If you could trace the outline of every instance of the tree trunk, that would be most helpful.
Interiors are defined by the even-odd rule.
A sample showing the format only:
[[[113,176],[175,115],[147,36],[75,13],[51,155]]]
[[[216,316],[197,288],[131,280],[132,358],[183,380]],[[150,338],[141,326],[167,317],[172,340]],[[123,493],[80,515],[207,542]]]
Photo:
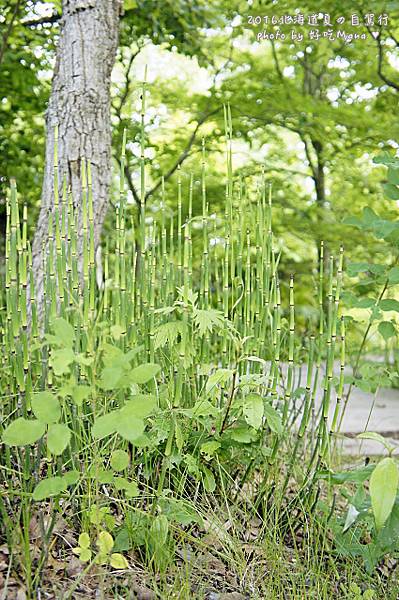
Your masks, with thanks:
[[[48,221],[49,213],[54,209],[54,133],[58,124],[58,155],[60,196],[64,176],[72,193],[73,202],[81,225],[81,160],[85,158],[91,163],[95,233],[95,244],[98,245],[102,227],[107,210],[111,174],[110,79],[118,42],[119,22],[122,0],[63,0],[63,9],[57,54],[51,93],[46,118],[47,130],[45,168],[40,211],[32,251],[34,279],[39,316],[43,314],[43,303],[44,281],[42,248],[47,247]],[[78,240],[78,248],[82,248],[82,240]],[[78,230],[78,235],[82,236],[82,226]]]

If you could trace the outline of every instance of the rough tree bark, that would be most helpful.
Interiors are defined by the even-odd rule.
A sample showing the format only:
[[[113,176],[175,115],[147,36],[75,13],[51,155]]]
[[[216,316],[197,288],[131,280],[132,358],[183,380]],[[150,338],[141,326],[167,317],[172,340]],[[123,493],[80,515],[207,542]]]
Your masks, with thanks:
[[[81,213],[81,159],[86,158],[91,164],[92,173],[95,234],[95,241],[97,247],[107,209],[111,174],[110,78],[118,43],[119,23],[121,8],[121,0],[63,0],[63,9],[60,24],[60,35],[50,98],[46,118],[47,131],[45,165],[40,212],[32,249],[33,269],[35,280],[35,291],[40,315],[43,310],[44,275],[42,267],[42,246],[46,246],[49,214],[54,205],[53,159],[54,155],[54,129],[58,124],[58,151],[60,194],[64,175],[71,190],[75,208]]]

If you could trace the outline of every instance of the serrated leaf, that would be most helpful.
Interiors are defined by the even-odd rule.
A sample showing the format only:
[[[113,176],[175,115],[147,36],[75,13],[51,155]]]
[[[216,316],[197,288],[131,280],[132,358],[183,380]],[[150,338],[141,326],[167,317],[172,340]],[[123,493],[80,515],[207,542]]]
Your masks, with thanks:
[[[91,387],[89,386],[81,385],[77,385],[72,388],[71,395],[74,402],[77,406],[82,406],[84,400],[85,400],[90,396],[91,392]]]
[[[129,383],[144,384],[148,382],[156,376],[159,372],[161,368],[158,364],[149,363],[140,365],[132,370],[129,375]]]
[[[370,480],[370,491],[371,503],[377,531],[381,529],[391,513],[395,500],[398,488],[399,476],[398,468],[394,459],[390,457],[386,457],[379,462],[372,473]]]
[[[205,455],[205,457],[209,460],[221,446],[220,442],[214,441],[210,441],[203,443],[200,448],[200,453]]]
[[[206,394],[212,391],[219,385],[224,386],[229,380],[233,375],[233,370],[229,369],[217,369],[208,379],[206,386]]]
[[[272,431],[278,435],[282,435],[283,431],[281,418],[279,414],[270,404],[266,403],[264,406],[265,416],[269,427]]]
[[[247,444],[252,442],[254,438],[253,434],[249,429],[248,427],[233,427],[228,434],[234,441]]]
[[[2,438],[2,442],[10,446],[21,446],[34,444],[37,440],[41,438],[45,432],[45,425],[43,422],[36,420],[28,420],[22,417],[20,417],[14,421],[7,427],[3,433]]]
[[[65,482],[62,477],[55,476],[57,477],[52,477],[42,480],[35,488],[33,494],[33,499],[37,502],[50,497],[57,496],[66,490],[67,486]]]
[[[184,323],[180,321],[172,321],[159,325],[154,331],[154,345],[155,349],[159,349],[167,344],[171,345],[174,344],[178,337],[182,332],[184,328]]]
[[[54,371],[55,375],[61,376],[69,372],[69,368],[70,364],[74,362],[75,358],[74,352],[69,348],[64,348],[57,350],[52,350],[50,357],[50,363]]]
[[[244,399],[243,407],[243,411],[244,417],[247,423],[256,430],[257,430],[261,427],[264,413],[264,404],[263,400],[261,396],[257,394],[248,394]]]
[[[48,391],[42,391],[34,394],[32,398],[32,409],[37,419],[45,423],[54,423],[58,421],[61,415],[61,407],[58,398]]]
[[[122,471],[128,467],[129,463],[129,457],[128,453],[120,449],[119,449],[112,452],[110,460],[111,467],[116,471]]]
[[[208,332],[212,332],[213,328],[221,328],[224,323],[223,312],[213,309],[203,310],[205,309],[194,309],[193,313],[193,317],[194,323],[198,330],[198,334],[201,336],[205,335]]]
[[[55,455],[61,455],[62,453],[68,445],[71,437],[71,432],[69,428],[64,424],[53,424],[49,426],[47,437],[47,446],[50,452]]]
[[[65,347],[72,348],[75,336],[74,329],[64,318],[61,317],[53,319],[52,324],[52,328],[59,344]]]
[[[110,559],[110,566],[116,569],[128,569],[129,567],[128,563],[126,559],[122,554],[118,553],[112,553]]]

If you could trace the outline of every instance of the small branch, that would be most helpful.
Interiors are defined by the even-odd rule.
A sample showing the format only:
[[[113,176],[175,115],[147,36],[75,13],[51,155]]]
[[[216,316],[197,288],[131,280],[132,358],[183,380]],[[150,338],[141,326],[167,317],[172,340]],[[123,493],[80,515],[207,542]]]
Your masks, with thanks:
[[[22,25],[25,27],[36,27],[42,25],[48,24],[52,24],[58,22],[61,18],[61,14],[55,12],[50,16],[44,17],[37,19],[26,21],[22,21]]]
[[[164,176],[163,179],[166,182],[174,173],[178,168],[185,160],[189,155],[191,149],[196,139],[197,134],[200,128],[205,121],[211,116],[215,114],[221,110],[221,107],[217,107],[217,108],[211,111],[204,113],[202,117],[198,119],[197,124],[191,135],[188,140],[184,149],[174,164],[167,172]],[[162,183],[162,178],[145,194],[145,201],[158,190]]]
[[[8,39],[10,35],[16,18],[20,7],[21,0],[17,0],[16,4],[15,4],[11,18],[11,19],[5,32],[2,39],[2,44],[0,50],[0,64],[1,64],[4,57]]]
[[[220,431],[220,435],[223,433],[226,428],[227,422],[234,395],[236,387],[236,382],[237,372],[238,371],[234,370],[233,375],[232,386],[231,391],[227,405],[225,414],[221,427]]]
[[[124,173],[126,178],[129,189],[133,195],[134,199],[137,204],[139,209],[141,208],[141,201],[137,191],[134,185],[130,170],[127,164],[124,168]],[[120,158],[115,154],[114,157],[120,168],[121,164]]]
[[[383,50],[381,36],[381,26],[379,32],[375,37],[369,25],[365,25],[368,32],[372,39],[374,39],[377,45],[378,55],[377,69],[377,73],[381,80],[387,85],[399,92],[399,84],[398,84],[387,77],[385,75],[383,72]],[[397,40],[390,34],[396,45],[398,44]]]

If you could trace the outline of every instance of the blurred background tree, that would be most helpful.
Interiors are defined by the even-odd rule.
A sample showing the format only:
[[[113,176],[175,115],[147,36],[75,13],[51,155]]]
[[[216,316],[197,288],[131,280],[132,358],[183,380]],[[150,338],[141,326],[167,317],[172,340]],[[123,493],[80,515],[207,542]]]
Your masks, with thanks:
[[[194,216],[200,212],[200,178],[202,137],[206,148],[209,212],[224,205],[224,182],[220,172],[225,170],[223,104],[230,103],[233,121],[234,170],[250,198],[254,198],[263,168],[273,189],[276,242],[284,251],[281,265],[283,275],[294,271],[303,283],[300,294],[313,298],[313,277],[321,239],[333,253],[343,241],[348,259],[355,261],[380,255],[390,260],[384,243],[342,223],[349,214],[359,215],[366,205],[392,219],[396,214],[397,204],[383,196],[381,185],[386,171],[371,161],[382,149],[396,153],[398,136],[397,109],[399,78],[399,35],[398,2],[373,2],[372,10],[367,3],[312,1],[247,2],[242,0],[192,1],[133,0],[124,2],[120,42],[113,77],[112,104],[114,165],[118,163],[123,129],[127,129],[128,145],[126,173],[133,220],[137,226],[139,177],[140,95],[145,65],[148,72],[148,109],[145,121],[147,214],[156,220],[160,214],[162,175],[167,183],[165,197],[170,212],[176,211],[177,171],[181,165],[183,200],[187,204],[189,174],[194,174]],[[0,141],[2,156],[0,199],[3,204],[9,177],[16,174],[21,194],[29,205],[29,225],[33,226],[39,205],[44,142],[43,119],[57,37],[59,6],[56,2],[14,2],[5,2],[2,17],[1,71],[4,84],[0,109]],[[313,28],[322,33],[328,29],[324,24],[325,14],[333,21],[344,16],[343,30],[366,37],[352,41],[308,38],[309,25],[295,28],[306,34],[303,41],[256,40],[258,32],[279,30],[289,35],[292,25],[254,26],[247,22],[250,15],[295,15],[300,14],[317,16],[319,26]],[[216,242],[223,252],[223,222],[216,223]],[[351,15],[358,15],[359,26],[351,26]],[[374,14],[374,24],[365,23],[366,14]]]

